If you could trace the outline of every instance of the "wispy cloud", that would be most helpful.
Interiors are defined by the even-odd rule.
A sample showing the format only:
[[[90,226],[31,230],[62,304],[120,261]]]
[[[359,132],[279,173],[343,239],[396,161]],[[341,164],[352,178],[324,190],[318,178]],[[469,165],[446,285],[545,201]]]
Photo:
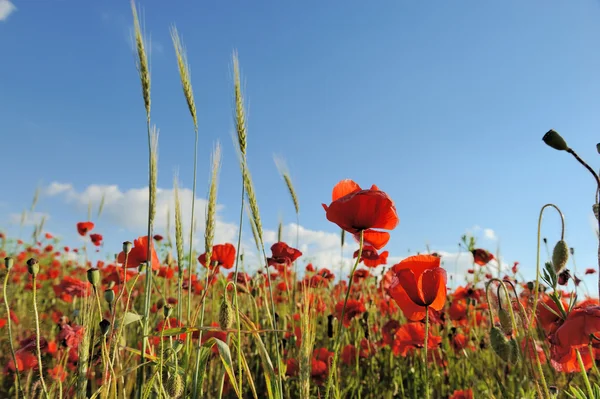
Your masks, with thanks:
[[[0,0],[0,21],[5,21],[9,16],[10,15],[17,10],[13,3],[12,3],[8,0]]]

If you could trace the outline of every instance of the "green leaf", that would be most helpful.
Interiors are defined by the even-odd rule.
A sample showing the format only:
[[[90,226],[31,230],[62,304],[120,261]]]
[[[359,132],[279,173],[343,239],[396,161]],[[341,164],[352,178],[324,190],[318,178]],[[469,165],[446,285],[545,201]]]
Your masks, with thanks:
[[[125,326],[134,322],[136,322],[142,319],[142,316],[131,312],[126,312],[123,319],[123,326]]]

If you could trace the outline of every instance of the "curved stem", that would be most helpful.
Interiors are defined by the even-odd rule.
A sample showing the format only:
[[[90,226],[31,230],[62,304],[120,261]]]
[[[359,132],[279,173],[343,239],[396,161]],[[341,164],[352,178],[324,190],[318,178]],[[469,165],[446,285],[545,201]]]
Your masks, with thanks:
[[[595,180],[597,185],[596,196],[596,204],[599,205],[600,197],[600,178],[598,174],[582,159],[578,155],[575,151],[570,148],[566,151],[569,153],[581,164],[591,173]],[[598,293],[600,297],[600,238],[599,236],[598,253],[598,270],[599,274],[598,279]],[[598,219],[598,227],[600,233],[600,216]]]
[[[13,361],[15,368],[16,377],[17,381],[17,388],[20,396],[25,397],[22,388],[19,369],[15,351],[14,346],[12,332],[11,317],[8,297],[7,296],[7,285],[9,277],[9,270],[7,270],[6,273],[3,286],[3,296],[7,314],[7,321],[8,335],[11,353]]]
[[[40,336],[41,332],[40,329],[38,307],[37,309],[36,290],[37,292],[36,285],[37,283],[35,274],[33,276],[33,301],[34,313],[36,325],[36,345],[38,365],[40,380],[45,397],[48,399],[50,398],[47,389],[43,376],[43,370],[41,354]]]
[[[541,235],[541,227],[543,215],[544,210],[548,207],[553,207],[559,213],[561,220],[561,240],[565,239],[564,238],[564,233],[565,229],[564,216],[560,209],[555,205],[551,203],[547,203],[541,208],[538,220],[537,239],[536,266],[536,278],[534,288],[534,302],[532,311],[532,315],[533,315],[529,329],[533,329],[533,322],[535,318],[538,303],[539,293],[540,267],[540,257]]]
[[[336,336],[336,341],[334,347],[334,354],[333,361],[329,369],[325,399],[329,398],[330,391],[332,383],[332,377],[337,367],[337,363],[339,356],[339,352],[341,345],[341,338],[343,326],[343,322],[347,303],[351,290],[353,282],[353,277],[356,269],[360,261],[364,244],[364,233],[361,229],[359,243],[359,252],[349,278],[348,289],[347,289],[338,326],[338,330]]]
[[[234,277],[234,305],[236,312],[237,338],[238,343],[237,347],[238,369],[240,393],[242,392],[243,374],[242,365],[241,324],[239,314],[239,309],[237,285],[238,279],[240,254],[242,234],[244,207],[245,187],[242,180],[241,202],[240,207],[240,214],[238,232],[238,236]],[[245,162],[242,163],[242,168],[245,168]],[[242,177],[244,173],[242,169]]]

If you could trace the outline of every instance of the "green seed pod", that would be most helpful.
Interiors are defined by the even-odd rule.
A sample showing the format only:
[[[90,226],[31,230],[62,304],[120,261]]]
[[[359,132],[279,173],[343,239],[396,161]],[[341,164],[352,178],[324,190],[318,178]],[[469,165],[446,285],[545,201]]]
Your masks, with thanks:
[[[39,272],[40,267],[39,266],[39,262],[38,260],[34,258],[30,258],[27,262],[28,271],[31,275],[36,276]]]
[[[87,270],[87,278],[91,285],[95,287],[99,286],[100,280],[100,273],[98,269],[94,268],[91,268]]]
[[[569,248],[567,244],[564,240],[559,240],[556,244],[553,250],[552,258],[552,262],[555,270],[558,275],[566,265],[568,261],[569,257]]]
[[[125,242],[123,242],[123,251],[126,255],[129,254],[133,246],[133,244],[131,242],[127,241]]]
[[[508,361],[511,355],[511,349],[508,340],[503,332],[498,328],[494,326],[491,330],[490,335],[490,341],[492,348],[497,355],[504,361]]]
[[[184,389],[183,381],[181,376],[177,373],[173,373],[166,381],[165,389],[168,396],[173,399],[177,399],[182,396]]]
[[[499,309],[498,314],[502,331],[507,335],[512,335],[513,329],[512,321],[510,315],[510,313],[505,309]]]
[[[7,270],[11,270],[14,265],[14,259],[11,257],[6,257],[4,260],[5,266]]]
[[[139,273],[143,273],[146,269],[147,265],[147,262],[142,262],[138,267],[138,269]]]
[[[228,300],[226,295],[224,295],[221,304],[219,314],[219,324],[221,329],[225,330],[231,328],[232,324],[233,324],[234,314],[233,308]]]
[[[104,337],[105,336],[108,334],[110,327],[111,323],[106,319],[103,319],[99,324],[101,333]]]
[[[114,290],[110,289],[108,289],[104,291],[104,297],[106,301],[110,304],[112,304],[113,303],[115,299],[115,295]]]
[[[569,148],[565,140],[561,137],[559,133],[552,129],[543,136],[543,141],[549,146],[557,150],[562,151],[567,151]]]

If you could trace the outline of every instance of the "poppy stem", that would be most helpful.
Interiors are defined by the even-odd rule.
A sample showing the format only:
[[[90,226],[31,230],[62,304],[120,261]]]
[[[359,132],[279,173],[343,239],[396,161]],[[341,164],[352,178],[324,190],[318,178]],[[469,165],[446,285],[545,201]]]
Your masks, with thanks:
[[[425,395],[426,399],[430,398],[429,392],[428,369],[428,345],[429,323],[429,311],[428,306],[425,306],[425,326],[424,349],[424,354],[425,360],[424,358],[425,376]]]
[[[18,397],[25,397],[22,387],[21,382],[19,368],[13,341],[11,320],[11,316],[8,297],[7,296],[7,285],[9,278],[9,269],[7,266],[3,287],[3,296],[6,309],[7,317],[7,321],[8,335],[11,353],[15,369],[16,378],[17,382],[18,393],[19,393]],[[9,261],[12,268],[12,259],[6,257],[5,262],[8,266]]]
[[[562,212],[559,207],[551,203],[547,203],[541,208],[538,220],[537,241],[536,264],[536,277],[533,294],[534,300],[532,312],[532,315],[535,315],[537,308],[539,295],[540,265],[541,227],[544,210],[548,207],[553,207],[558,212],[561,219],[561,240],[565,239],[564,238],[564,233],[565,229],[564,216]],[[535,316],[531,318],[531,323],[529,329],[533,329],[533,323],[535,319]]]
[[[594,398],[594,391],[593,391],[588,377],[586,372],[584,363],[580,353],[579,349],[575,349],[577,357],[577,360],[580,367],[580,371],[590,398]]]
[[[347,304],[353,283],[353,277],[361,258],[364,244],[364,231],[361,229],[359,243],[359,251],[354,265],[351,271],[349,278],[348,288],[346,293],[337,332],[335,345],[334,346],[334,353],[333,362],[331,363],[328,375],[325,399],[329,399],[330,391],[333,379],[332,378],[334,371],[337,367],[337,363],[339,356],[339,352],[341,345],[341,337],[342,333],[344,316]]]
[[[36,287],[37,283],[36,279],[36,275],[34,273],[32,280],[33,283],[32,287],[33,307],[35,319],[36,331],[36,347],[38,366],[40,380],[44,396],[48,399],[50,398],[45,381],[43,375],[43,371],[41,353],[40,335],[41,333],[40,329],[39,316],[37,304],[37,297],[36,293],[37,289]]]

